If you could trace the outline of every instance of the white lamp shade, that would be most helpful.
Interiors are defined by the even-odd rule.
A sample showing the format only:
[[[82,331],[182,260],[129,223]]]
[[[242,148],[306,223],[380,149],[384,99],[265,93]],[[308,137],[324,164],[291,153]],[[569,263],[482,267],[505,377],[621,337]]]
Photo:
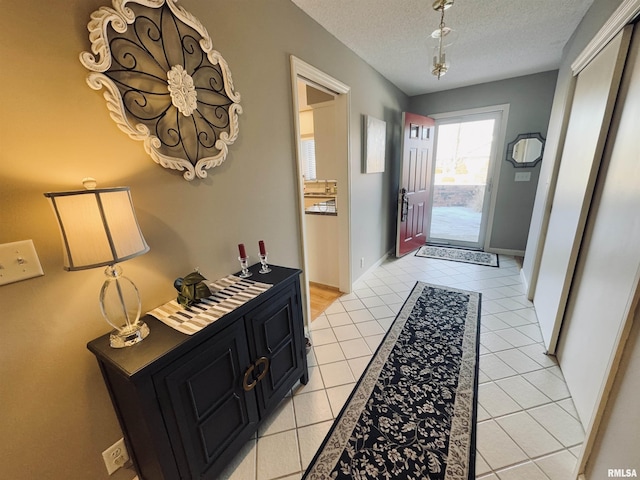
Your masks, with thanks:
[[[138,225],[128,186],[100,189],[53,193],[44,193],[51,203],[58,223],[63,243],[64,270],[79,270],[114,264],[145,253],[150,250]]]

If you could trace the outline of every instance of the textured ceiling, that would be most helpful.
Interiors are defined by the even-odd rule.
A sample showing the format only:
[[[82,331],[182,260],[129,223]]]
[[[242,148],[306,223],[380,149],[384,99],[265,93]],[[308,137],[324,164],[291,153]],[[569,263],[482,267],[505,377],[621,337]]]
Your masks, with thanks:
[[[456,31],[457,41],[446,51],[451,64],[448,72],[439,80],[430,74],[431,46],[428,41],[431,32],[437,28],[440,20],[439,13],[432,9],[433,0],[291,0],[300,8],[381,74],[410,96],[444,90],[551,70],[558,68],[564,46],[594,0],[455,0],[455,4],[445,12],[445,24]]]

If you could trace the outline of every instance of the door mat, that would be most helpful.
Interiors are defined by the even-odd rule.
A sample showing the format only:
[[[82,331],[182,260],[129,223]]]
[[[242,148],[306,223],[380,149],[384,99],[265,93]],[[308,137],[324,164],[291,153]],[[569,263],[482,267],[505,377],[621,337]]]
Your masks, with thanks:
[[[480,313],[481,293],[467,291],[417,282],[414,288],[334,423],[303,477],[307,480],[334,479],[397,479],[406,478],[438,480],[475,480],[475,467]]]
[[[499,267],[499,260],[497,254],[458,248],[442,247],[425,245],[420,248],[415,255],[421,257],[449,260],[454,261],[474,264],[495,267]]]

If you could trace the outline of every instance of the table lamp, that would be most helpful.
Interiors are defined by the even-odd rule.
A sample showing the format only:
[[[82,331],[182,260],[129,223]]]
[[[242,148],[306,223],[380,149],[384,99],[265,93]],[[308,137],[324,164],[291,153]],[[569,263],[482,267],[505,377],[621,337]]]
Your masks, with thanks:
[[[120,187],[96,189],[95,179],[83,179],[85,190],[62,192],[51,192],[43,194],[49,199],[58,223],[63,244],[64,269],[68,271],[81,270],[105,266],[106,279],[100,292],[100,305],[103,316],[114,329],[110,335],[110,346],[116,348],[131,346],[143,340],[149,333],[149,327],[140,319],[141,305],[139,293],[133,282],[123,275],[118,263],[146,253],[149,249],[138,224],[133,206],[129,187]]]

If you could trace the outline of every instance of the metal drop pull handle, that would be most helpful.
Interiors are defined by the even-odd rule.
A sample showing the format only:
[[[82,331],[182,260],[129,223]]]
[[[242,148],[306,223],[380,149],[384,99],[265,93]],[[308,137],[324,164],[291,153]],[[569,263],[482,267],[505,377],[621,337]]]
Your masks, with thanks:
[[[247,383],[249,377],[252,373],[255,368],[255,364],[251,364],[244,374],[243,384],[243,388],[245,391],[249,391],[256,387],[256,383],[257,385],[257,380],[255,380],[249,384],[250,383]]]
[[[257,384],[260,381],[265,377],[269,370],[270,366],[270,362],[268,358],[263,356],[258,359],[255,364],[251,364],[245,372],[243,380],[243,389],[246,391],[251,391]],[[259,373],[258,377],[249,384],[248,381],[254,370],[261,365],[265,365],[263,370]]]
[[[407,196],[407,192],[406,188],[402,188],[401,193],[402,210],[401,211],[401,222],[405,222],[407,218],[409,205],[409,201]]]
[[[270,362],[268,358],[263,356],[255,363],[256,368],[257,367],[262,364],[266,365],[265,366],[262,372],[258,375],[257,380],[257,381],[261,381],[266,375],[269,370],[270,366]]]

